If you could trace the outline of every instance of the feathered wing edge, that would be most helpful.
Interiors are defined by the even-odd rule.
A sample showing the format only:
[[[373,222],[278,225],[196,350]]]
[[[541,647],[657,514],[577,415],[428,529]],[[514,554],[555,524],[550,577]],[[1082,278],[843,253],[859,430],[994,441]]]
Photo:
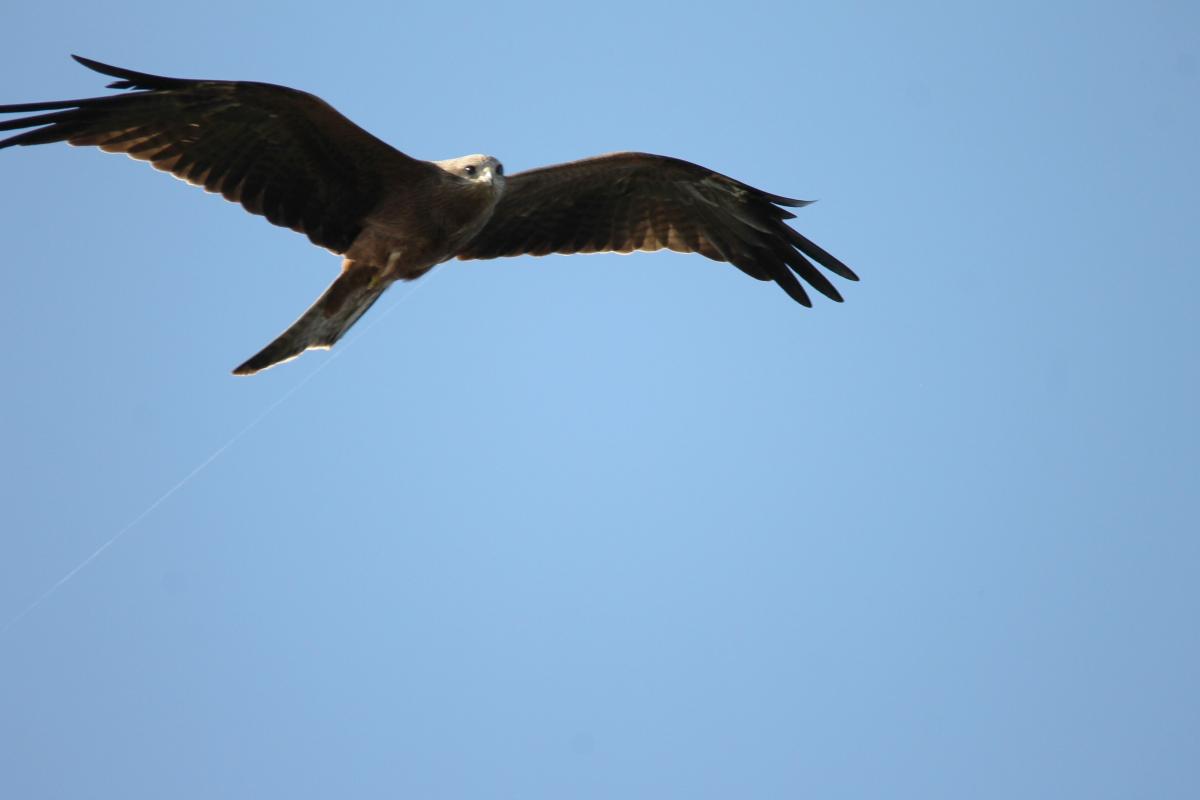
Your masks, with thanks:
[[[514,255],[670,249],[698,253],[714,260],[727,262],[756,279],[777,282],[798,304],[813,305],[798,277],[829,298],[841,302],[842,296],[816,264],[847,280],[858,281],[858,276],[845,264],[785,223],[796,216],[786,208],[800,208],[813,202],[772,194],[696,164],[671,157],[640,153],[615,153],[517,173],[509,178],[508,189],[490,222],[458,257],[462,259],[487,259]],[[596,224],[598,218],[612,217],[610,224]]]
[[[0,106],[0,114],[29,114],[0,121],[0,131],[21,131],[0,142],[0,147],[65,142],[125,154],[234,202],[278,225],[304,234],[316,245],[344,254],[361,231],[364,218],[374,208],[388,185],[385,175],[405,186],[436,178],[440,172],[435,165],[409,157],[361,128],[324,101],[299,89],[259,82],[172,78],[129,70],[77,57],[82,66],[119,79],[110,88],[136,90],[88,98]]]
[[[105,88],[150,91],[177,88],[184,88],[197,82],[190,79],[179,79],[142,73],[109,65],[77,55],[71,55],[73,59],[85,67],[96,72],[121,79],[108,84]],[[0,131],[32,128],[0,141],[0,149],[17,145],[33,145],[59,141],[65,138],[61,131],[57,130],[55,123],[63,122],[63,116],[56,114],[47,114],[40,117],[25,117],[0,122]],[[110,95],[98,97],[16,104],[0,105],[0,113],[4,114],[88,108],[119,103],[126,95]]]
[[[72,58],[81,65],[96,72],[121,79],[108,84],[106,88],[117,89],[152,90],[160,89],[179,88],[198,82],[198,79],[189,79],[173,78],[144,73],[103,63],[83,56],[72,54]]]

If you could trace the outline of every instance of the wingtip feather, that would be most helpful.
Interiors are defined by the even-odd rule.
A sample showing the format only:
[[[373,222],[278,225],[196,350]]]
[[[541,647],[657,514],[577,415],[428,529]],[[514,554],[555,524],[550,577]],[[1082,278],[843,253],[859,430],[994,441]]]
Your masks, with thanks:
[[[189,80],[168,77],[144,73],[108,64],[76,54],[71,54],[71,58],[83,66],[100,74],[121,79],[108,84],[106,88],[117,89],[139,89],[144,90],[165,89],[190,84]]]
[[[71,54],[71,58],[84,67],[101,74],[124,79],[124,81],[128,81],[131,76],[130,71],[126,70],[76,54]],[[108,85],[107,88],[126,88],[123,86],[118,86],[115,82]]]
[[[71,58],[81,65],[91,70],[108,76],[127,79],[141,74],[130,70],[107,64],[96,60],[76,54],[71,54]]]
[[[815,200],[804,200],[786,197],[772,194],[764,193],[765,197],[773,203],[777,205],[798,208],[808,206],[818,201]]]

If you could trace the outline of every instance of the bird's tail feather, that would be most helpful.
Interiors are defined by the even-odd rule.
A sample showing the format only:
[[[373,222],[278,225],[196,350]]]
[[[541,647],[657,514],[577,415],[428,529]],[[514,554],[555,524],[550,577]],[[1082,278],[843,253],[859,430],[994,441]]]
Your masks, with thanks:
[[[341,274],[300,318],[261,351],[233,370],[234,375],[250,375],[298,356],[308,349],[329,349],[363,315],[392,282],[379,279],[380,271],[376,268],[347,261]]]

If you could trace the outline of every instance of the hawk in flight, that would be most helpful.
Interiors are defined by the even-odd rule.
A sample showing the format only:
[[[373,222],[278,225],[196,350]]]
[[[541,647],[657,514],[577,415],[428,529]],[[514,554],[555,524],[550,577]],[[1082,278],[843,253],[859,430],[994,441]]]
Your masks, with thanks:
[[[838,302],[842,296],[813,262],[848,280],[858,278],[845,264],[784,223],[795,216],[783,207],[800,207],[807,202],[771,194],[696,164],[669,157],[630,152],[605,155],[508,175],[497,158],[477,154],[437,162],[413,159],[362,129],[317,97],[292,88],[256,82],[179,79],[141,73],[74,56],[81,65],[118,79],[107,87],[133,92],[93,98],[0,106],[0,113],[32,114],[0,122],[0,131],[24,130],[0,141],[0,147],[63,142],[126,154],[233,201],[275,224],[293,229],[344,259],[340,275],[302,316],[270,344],[233,371],[245,376],[298,356],[309,348],[330,348],[396,280],[414,280],[448,259],[487,259],[508,256],[670,249],[728,262],[755,279],[775,282],[797,302],[812,306],[802,281]]]

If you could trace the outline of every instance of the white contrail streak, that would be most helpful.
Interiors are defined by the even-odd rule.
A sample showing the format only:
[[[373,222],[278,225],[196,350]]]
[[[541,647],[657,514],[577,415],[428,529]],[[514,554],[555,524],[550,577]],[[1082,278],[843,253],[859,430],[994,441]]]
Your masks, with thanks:
[[[9,620],[0,630],[0,634],[4,634],[14,625],[33,611],[161,505],[187,484],[265,419],[274,411],[366,335],[398,306],[412,296],[420,286],[429,281],[431,274],[423,282],[412,284],[412,288],[367,325],[357,336],[343,344],[315,369],[261,412],[249,423],[202,461],[186,475],[51,586],[24,609]]]

